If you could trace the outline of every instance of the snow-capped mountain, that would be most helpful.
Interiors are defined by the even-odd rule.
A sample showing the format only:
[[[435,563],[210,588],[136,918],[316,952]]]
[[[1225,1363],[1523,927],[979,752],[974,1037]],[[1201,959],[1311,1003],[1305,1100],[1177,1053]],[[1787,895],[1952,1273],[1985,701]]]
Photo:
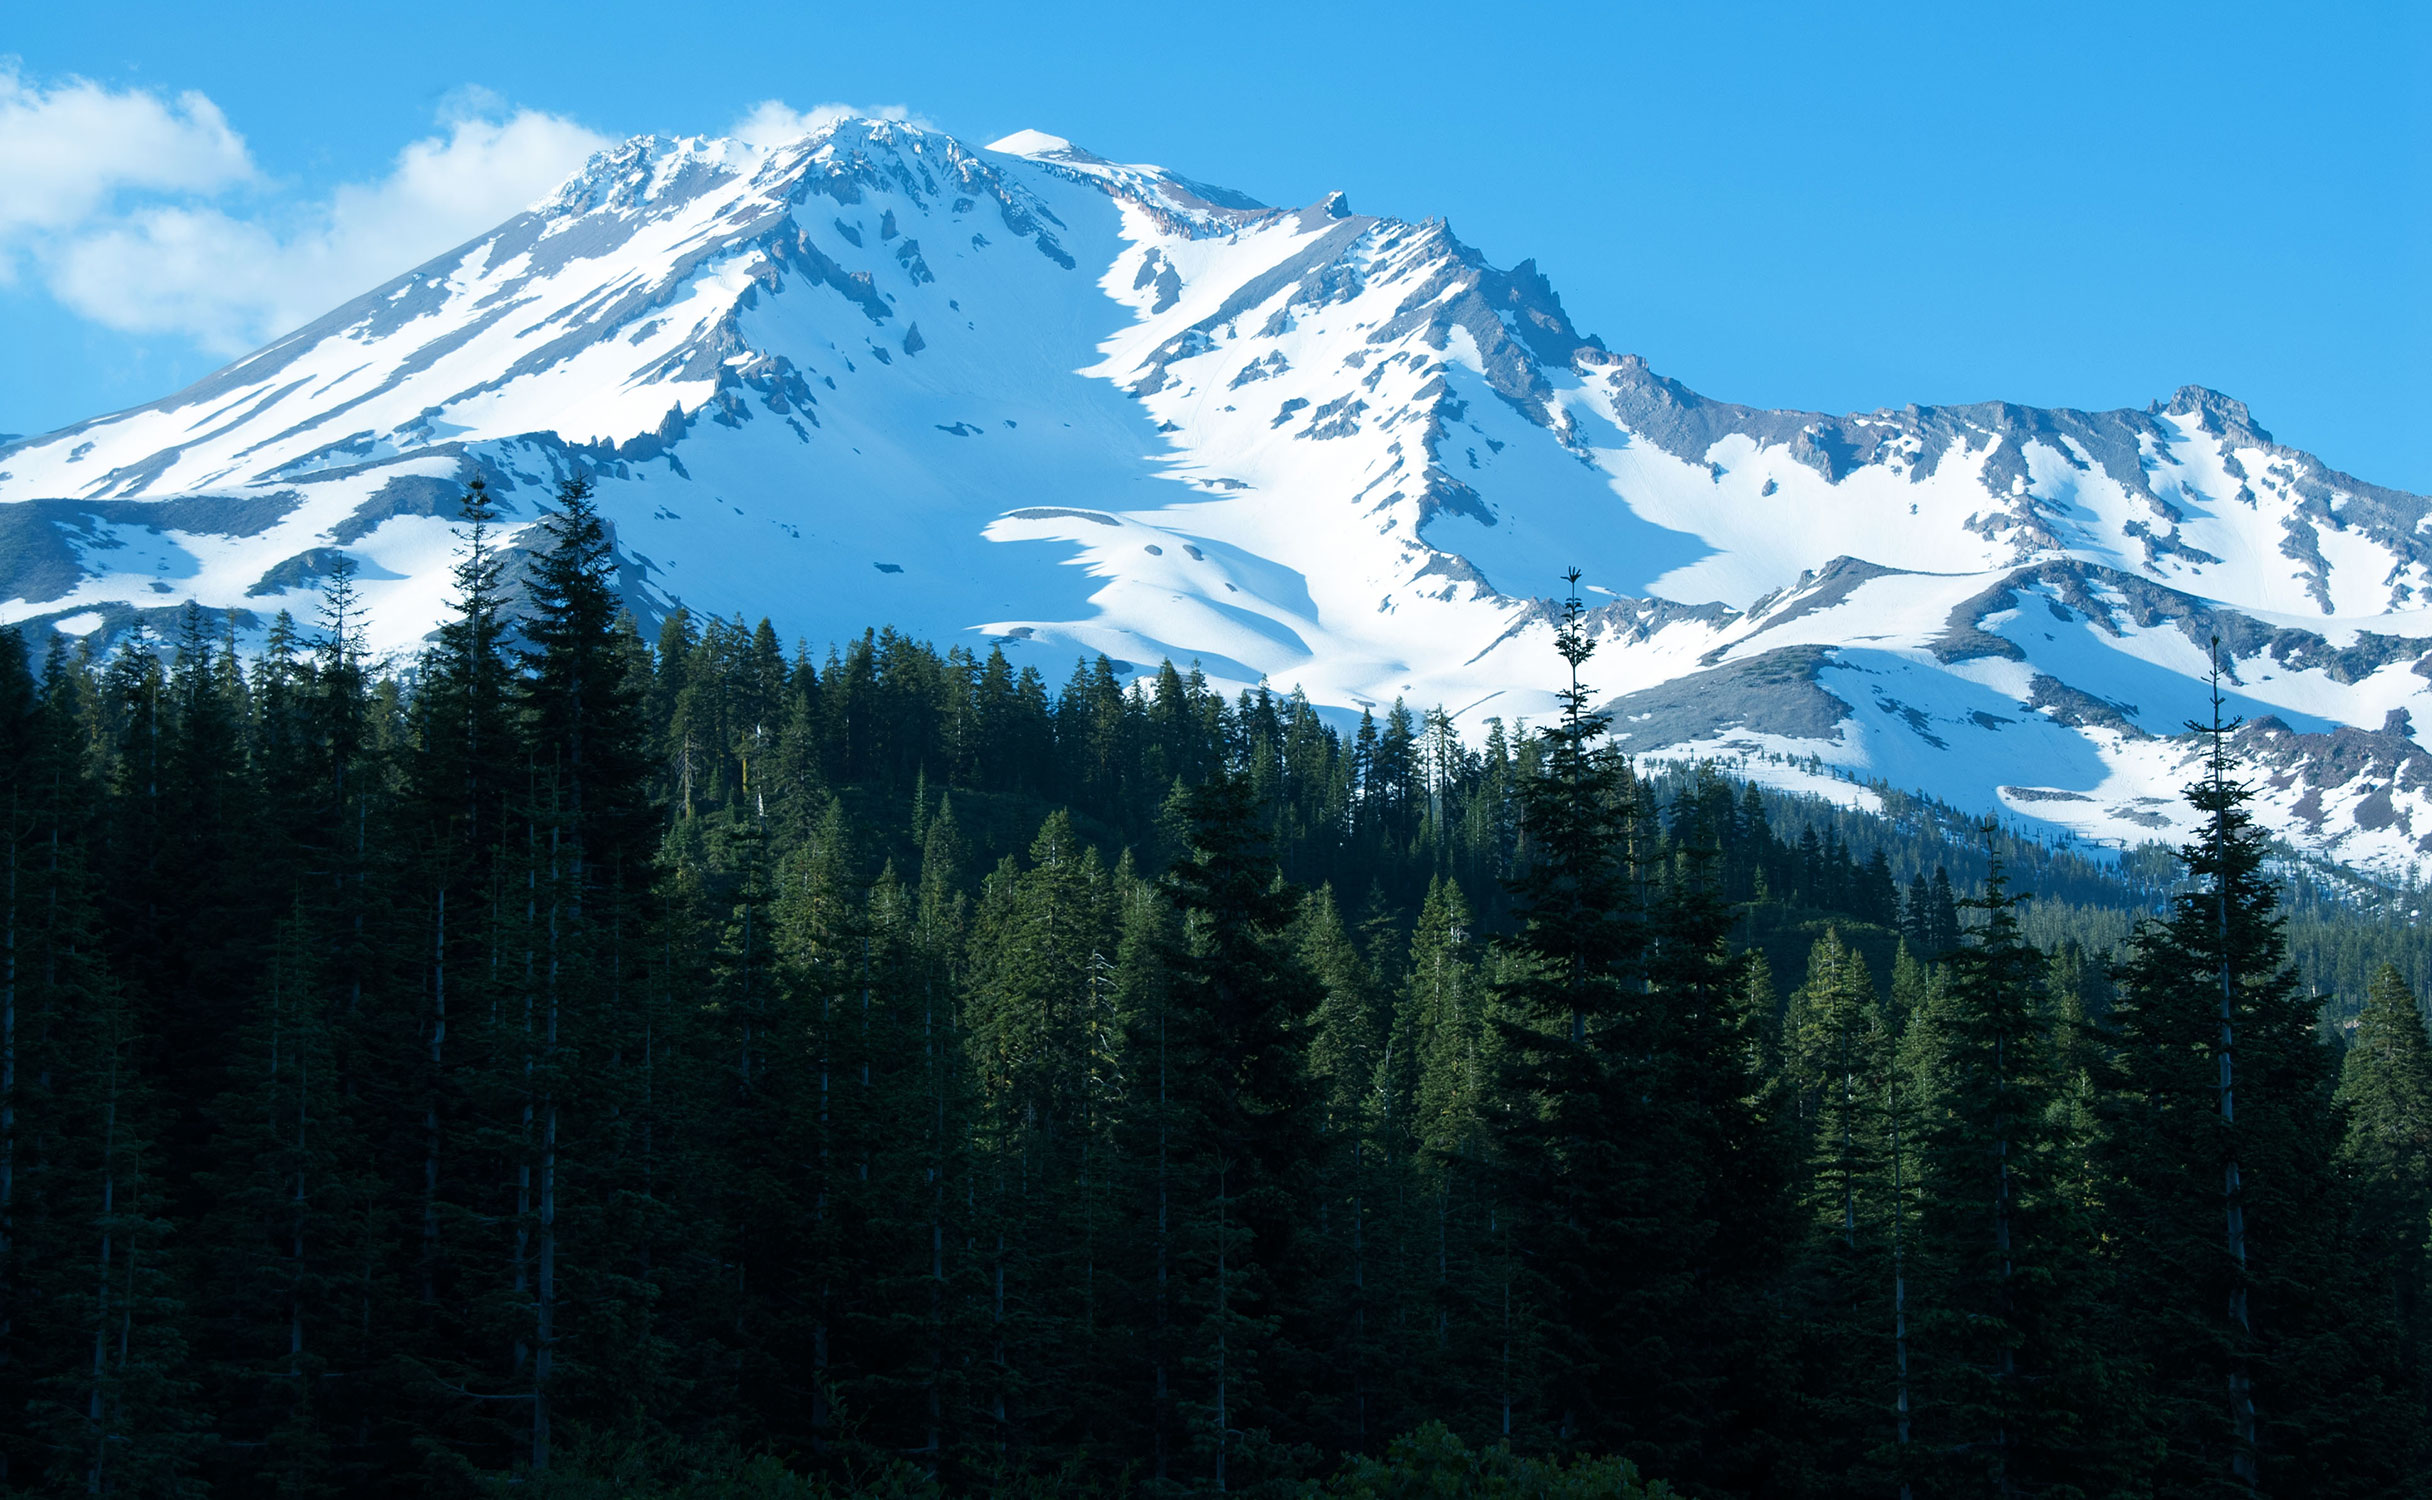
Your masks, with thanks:
[[[2215,635],[2272,817],[2301,845],[2393,873],[2432,847],[2432,764],[2411,739],[2411,713],[2432,707],[2432,501],[2357,481],[2271,439],[2238,401],[2193,387],[2145,411],[2047,411],[1994,403],[1831,417],[1713,403],[1575,330],[1535,266],[1490,267],[1444,225],[1356,214],[1342,195],[1288,210],[1026,131],[981,149],[909,124],[845,120],[783,147],[642,137],[597,157],[548,201],[168,399],[0,447],[0,619],[85,634],[183,604],[301,614],[340,553],[355,560],[380,648],[410,649],[444,612],[457,496],[476,473],[528,525],[560,476],[590,473],[614,524],[634,608],[762,614],[815,646],[876,623],[1029,658],[1058,681],[1076,654],[1200,663],[1220,682],[1302,687],[1320,705],[1442,704],[1466,725],[1548,713],[1559,670],[1547,626],[1562,567],[1582,568],[1607,645],[1593,663],[1631,749],[1728,756],[1779,782],[1816,763],[2102,840],[2169,836]]]

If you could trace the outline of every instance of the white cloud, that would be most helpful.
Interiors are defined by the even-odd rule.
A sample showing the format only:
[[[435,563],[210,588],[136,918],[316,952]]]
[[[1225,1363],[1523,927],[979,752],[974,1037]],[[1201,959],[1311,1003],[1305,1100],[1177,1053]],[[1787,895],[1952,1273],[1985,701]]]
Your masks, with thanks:
[[[109,210],[122,193],[135,192],[209,193],[252,180],[257,175],[245,145],[211,100],[192,91],[170,99],[140,90],[115,91],[75,77],[48,88],[28,83],[13,63],[0,61],[0,228],[0,280],[7,280],[13,267],[12,246],[41,235],[72,229]]]
[[[510,105],[491,91],[468,86],[442,102],[435,135],[407,144],[377,180],[342,184],[318,198],[283,197],[253,162],[245,143],[206,96],[109,89],[75,78],[46,88],[26,81],[11,63],[0,63],[0,282],[29,262],[60,304],[104,326],[131,333],[185,335],[217,354],[243,353],[480,234],[548,195],[607,140],[571,119]],[[730,133],[762,149],[788,143],[847,116],[927,124],[904,107],[820,103],[799,111],[774,98],[753,106]]]
[[[0,73],[0,161],[0,256],[13,228],[56,299],[82,316],[124,332],[185,334],[219,354],[247,350],[494,226],[548,194],[608,140],[571,120],[532,110],[509,111],[487,90],[461,90],[441,109],[439,134],[408,144],[376,181],[342,184],[322,199],[283,203],[263,196],[232,209],[211,200],[232,185],[263,186],[242,142],[207,98],[188,93],[173,105],[141,92],[113,93],[76,80],[44,92]],[[17,181],[20,160],[38,164],[29,184]]]
[[[751,145],[765,149],[788,144],[844,118],[868,118],[924,125],[929,124],[902,105],[856,106],[833,102],[817,103],[805,110],[795,110],[778,99],[762,100],[733,125],[729,134]]]

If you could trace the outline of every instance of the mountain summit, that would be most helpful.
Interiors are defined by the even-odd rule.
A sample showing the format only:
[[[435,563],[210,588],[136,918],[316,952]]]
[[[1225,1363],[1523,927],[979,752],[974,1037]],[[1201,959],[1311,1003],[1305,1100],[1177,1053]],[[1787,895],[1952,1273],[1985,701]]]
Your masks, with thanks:
[[[2143,411],[2073,412],[1991,403],[1830,416],[1712,402],[1576,329],[1534,264],[1493,268],[1444,225],[1358,214],[1343,194],[1287,209],[1025,130],[980,149],[913,124],[845,119],[783,146],[645,136],[598,155],[546,202],[163,401],[0,446],[0,618],[87,635],[199,601],[259,625],[281,608],[303,612],[341,554],[355,561],[378,647],[409,649],[443,614],[457,498],[476,474],[527,525],[563,476],[590,474],[613,525],[634,610],[763,614],[815,644],[876,623],[1009,654],[1059,678],[1078,652],[1137,668],[1195,660],[1220,682],[1298,687],[1323,706],[1443,705],[1465,725],[1547,713],[1558,667],[1546,627],[1558,570],[1580,566],[1608,646],[1594,663],[1628,749],[1727,756],[1763,779],[1871,796],[1815,774],[1831,767],[2099,841],[2169,836],[2214,638],[2276,823],[2303,846],[2395,873],[2432,847],[2432,769],[2408,727],[2432,702],[2432,502],[2353,479],[2274,441],[2238,401],[2192,386]]]

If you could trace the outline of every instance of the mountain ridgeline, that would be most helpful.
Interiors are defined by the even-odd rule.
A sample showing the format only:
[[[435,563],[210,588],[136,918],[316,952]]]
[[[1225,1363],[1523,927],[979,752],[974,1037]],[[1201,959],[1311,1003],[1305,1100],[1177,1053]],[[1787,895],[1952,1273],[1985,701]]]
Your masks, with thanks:
[[[1580,565],[1617,734],[1631,751],[1730,759],[1790,787],[1794,760],[2115,849],[2194,833],[2185,803],[2216,639],[2265,825],[2306,851],[2398,881],[2432,849],[2432,769],[2412,730],[2432,709],[2432,505],[2279,443],[2239,400],[2191,384],[2141,410],[2081,411],[1980,402],[1841,415],[1749,408],[1702,396],[1576,327],[1538,266],[1495,267],[1441,221],[1359,213],[1342,193],[1288,209],[1026,130],[982,148],[915,124],[848,118],[784,144],[641,137],[599,154],[544,202],[185,389],[145,406],[0,444],[0,620],[109,644],[139,619],[167,634],[187,601],[234,612],[250,650],[282,609],[304,615],[333,569],[350,566],[374,653],[412,653],[440,622],[455,498],[481,477],[506,528],[538,547],[550,493],[574,476],[594,484],[625,603],[649,631],[677,610],[772,619],[782,639],[840,640],[878,620],[1059,676],[1073,656],[1106,656],[1126,680],[1162,661],[1197,662],[1227,696],[1272,681],[1348,726],[1365,706],[1442,704],[1473,749],[1488,718],[1545,717],[1556,564]]]
[[[605,522],[580,482],[563,486],[513,569],[479,490],[465,499],[448,612],[407,671],[374,670],[352,570],[333,568],[309,626],[278,616],[257,651],[199,608],[103,653],[0,633],[0,740],[10,797],[0,1113],[0,1486],[9,1494],[683,1495],[2391,1495],[2425,1472],[2432,1039],[2398,966],[2328,1015],[2300,972],[2231,735],[2212,732],[2178,869],[2119,867],[1905,802],[1875,818],[1624,755],[1590,685],[1605,650],[1575,598],[1553,622],[1573,674],[1547,724],[1492,723],[1475,743],[1398,705],[1343,734],[1301,698],[1084,661],[1056,692],[1032,666],[866,631],[820,661],[761,624],[670,611],[649,640],[623,604]],[[2358,927],[2317,968],[2370,960]]]

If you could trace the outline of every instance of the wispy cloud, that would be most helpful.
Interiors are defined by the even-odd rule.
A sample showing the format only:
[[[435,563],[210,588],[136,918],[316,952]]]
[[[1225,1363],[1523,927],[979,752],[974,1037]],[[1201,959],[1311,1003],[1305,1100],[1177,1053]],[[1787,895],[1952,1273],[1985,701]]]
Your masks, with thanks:
[[[508,105],[485,90],[460,90],[440,110],[437,134],[409,143],[377,179],[340,185],[325,196],[296,200],[275,193],[217,107],[195,92],[169,99],[139,90],[113,91],[77,78],[39,88],[12,71],[0,74],[0,208],[0,278],[31,265],[58,301],[95,322],[129,332],[183,334],[220,353],[240,353],[473,236],[543,197],[607,140],[572,119]]]
[[[191,91],[170,99],[143,91],[116,91],[73,77],[48,88],[27,81],[14,63],[0,60],[0,219],[0,279],[13,275],[23,251],[42,236],[83,226],[130,193],[212,193],[253,179],[257,175],[245,143],[207,96]]]
[[[902,105],[859,106],[833,102],[818,103],[799,111],[779,100],[771,99],[759,102],[734,124],[729,134],[752,145],[767,148],[788,144],[844,118],[871,118],[926,126],[930,123]]]

